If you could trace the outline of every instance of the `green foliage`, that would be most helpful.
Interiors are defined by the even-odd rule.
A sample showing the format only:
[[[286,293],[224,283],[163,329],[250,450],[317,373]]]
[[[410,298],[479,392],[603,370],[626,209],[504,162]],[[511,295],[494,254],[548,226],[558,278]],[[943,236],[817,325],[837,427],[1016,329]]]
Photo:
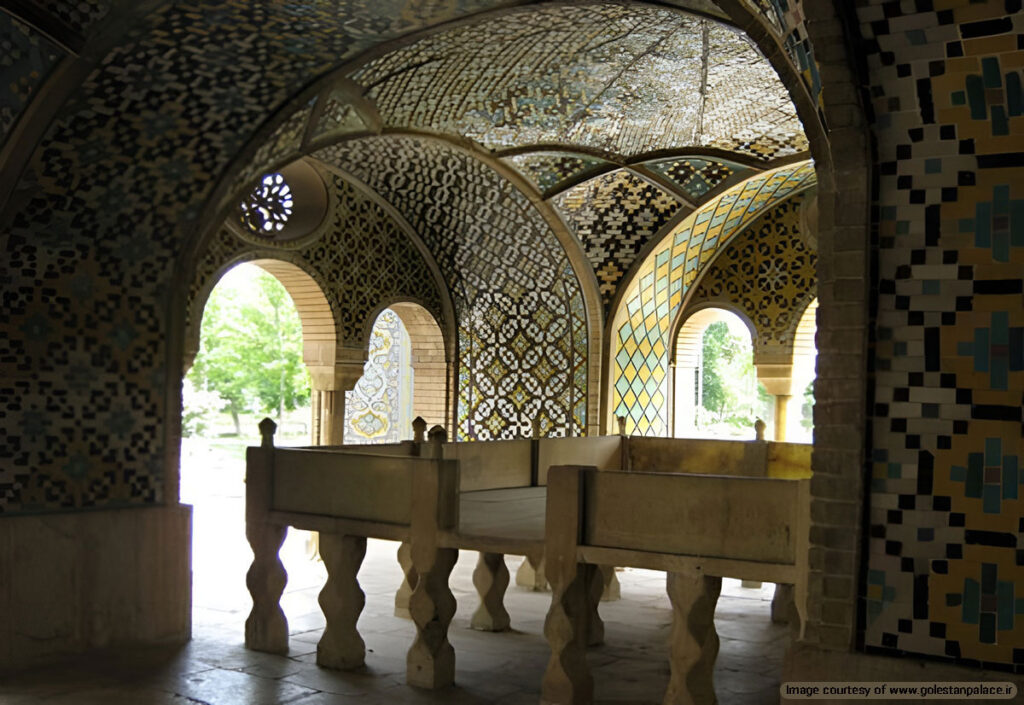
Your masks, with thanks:
[[[225,400],[215,392],[196,388],[191,379],[187,376],[183,382],[182,396],[183,400],[182,429],[183,436],[202,436],[207,431],[210,417],[225,406]]]
[[[814,393],[814,379],[805,388],[803,395],[803,399],[801,407],[801,426],[809,430],[813,429],[813,410],[815,402]]]
[[[285,410],[291,410],[308,402],[310,394],[308,372],[302,361],[302,343],[301,322],[288,294],[276,278],[260,270],[253,276],[234,276],[234,270],[211,293],[203,315],[199,353],[187,377],[195,389],[217,393],[224,401],[223,410],[232,414],[238,432],[238,415],[248,411],[275,413],[279,419]]]
[[[708,417],[715,423],[726,423],[739,429],[749,428],[753,422],[751,414],[755,396],[753,384],[753,363],[750,342],[732,333],[726,323],[719,321],[708,326],[703,335],[701,377],[702,390],[701,405],[706,412],[703,416]]]

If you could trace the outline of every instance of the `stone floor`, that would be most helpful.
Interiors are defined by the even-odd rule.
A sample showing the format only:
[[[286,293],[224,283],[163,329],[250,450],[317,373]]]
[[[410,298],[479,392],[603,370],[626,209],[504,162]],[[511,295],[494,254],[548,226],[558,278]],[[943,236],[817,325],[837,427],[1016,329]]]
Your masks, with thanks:
[[[0,683],[0,704],[13,705],[40,703],[67,705],[145,705],[197,703],[251,705],[350,703],[370,705],[424,703],[536,705],[548,651],[541,631],[550,595],[510,586],[505,600],[513,621],[513,631],[499,634],[475,632],[467,627],[477,599],[470,578],[477,554],[463,551],[451,581],[459,606],[449,635],[456,652],[456,686],[439,692],[420,691],[404,684],[405,656],[414,631],[411,621],[393,617],[393,595],[401,577],[394,555],[397,544],[371,540],[360,578],[367,600],[359,625],[367,646],[366,667],[356,672],[333,672],[315,666],[315,651],[324,622],[315,598],[324,577],[322,564],[305,560],[300,535],[287,541],[283,555],[291,577],[282,602],[290,623],[291,651],[286,657],[247,651],[242,647],[243,623],[250,604],[243,588],[227,588],[194,609],[194,640],[181,648],[114,652],[82,662],[18,675]],[[670,614],[662,573],[629,569],[619,572],[623,600],[603,603],[600,610],[606,624],[606,643],[589,651],[597,702],[609,705],[659,703],[668,677],[667,648]],[[788,642],[788,629],[769,623],[770,585],[759,590],[742,588],[737,581],[726,581],[716,614],[716,624],[722,642],[714,676],[721,705],[756,705],[777,703],[781,659]],[[521,558],[506,558],[513,576]]]

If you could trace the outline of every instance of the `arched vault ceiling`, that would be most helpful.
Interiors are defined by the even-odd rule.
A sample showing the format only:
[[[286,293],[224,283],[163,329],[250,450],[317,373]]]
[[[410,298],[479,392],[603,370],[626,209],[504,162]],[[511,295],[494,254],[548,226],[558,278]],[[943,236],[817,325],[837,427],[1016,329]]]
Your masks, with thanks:
[[[716,21],[663,8],[615,3],[583,3],[525,8],[435,34],[381,56],[350,74],[377,110],[384,128],[413,128],[459,135],[495,150],[546,144],[570,145],[625,158],[656,150],[695,146],[735,151],[764,161],[804,152],[809,146],[789,96],[773,68],[741,33]]]
[[[732,238],[768,208],[814,185],[817,181],[813,163],[806,161],[757,174],[706,203],[669,231],[645,258],[624,290],[613,322],[612,407],[616,415],[628,415],[627,431],[648,435],[662,435],[666,430],[664,385],[667,372],[668,334],[688,292],[702,271]]]
[[[552,201],[581,243],[597,278],[603,304],[607,310],[623,277],[644,247],[670,220],[684,206],[666,191],[625,169],[619,169],[579,184],[555,196]]]
[[[531,422],[538,420],[544,433],[557,429],[580,434],[587,425],[587,323],[581,290],[563,246],[535,206],[507,180],[483,162],[443,142],[427,138],[380,136],[346,142],[317,151],[313,157],[358,179],[389,201],[421,236],[451,288],[459,327],[458,438],[487,439],[516,437],[529,432]]]
[[[424,239],[452,290],[457,306],[470,303],[481,290],[500,290],[517,297],[534,287],[547,288],[554,286],[568,263],[563,247],[535,207],[513,185],[484,163],[442,142],[426,138],[383,136],[345,142],[318,151],[312,156],[357,178],[389,201]]]

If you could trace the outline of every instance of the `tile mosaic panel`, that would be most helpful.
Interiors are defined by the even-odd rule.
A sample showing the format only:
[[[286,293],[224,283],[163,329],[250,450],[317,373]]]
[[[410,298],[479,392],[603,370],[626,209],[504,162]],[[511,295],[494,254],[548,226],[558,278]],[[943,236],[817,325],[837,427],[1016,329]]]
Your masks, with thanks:
[[[745,313],[758,330],[755,345],[755,362],[760,360],[760,350],[792,353],[796,329],[806,308],[816,296],[816,254],[807,248],[801,236],[799,210],[806,194],[802,193],[778,203],[731,240],[710,264],[689,301],[689,306],[709,302],[729,302]]]
[[[540,144],[570,144],[599,149],[622,156],[687,145],[713,146],[746,153],[764,160],[805,151],[808,144],[787,93],[771,66],[740,34],[716,22],[662,8],[596,3],[524,9],[434,35],[384,55],[352,73],[351,78],[364,86],[387,125],[440,131],[465,136],[493,149]]]
[[[822,105],[821,81],[812,43],[808,34],[803,9],[803,0],[743,0],[747,5],[761,16],[776,36],[780,38],[791,63],[803,80],[813,101],[818,105]]]
[[[605,309],[609,307],[620,282],[642,249],[681,208],[680,202],[662,189],[642,179],[628,170],[620,169],[582,183],[556,196],[552,201],[582,244],[596,275]]]
[[[23,174],[1,222],[0,245],[10,266],[0,284],[11,325],[0,328],[0,348],[11,352],[0,358],[0,395],[5,401],[5,413],[19,416],[0,433],[0,512],[43,511],[162,502],[165,457],[168,319],[165,312],[176,262],[206,200],[242,144],[307,81],[383,40],[493,4],[484,0],[390,4],[357,0],[340,13],[335,3],[201,2],[162,4],[133,29],[129,42],[113,48],[81,82],[80,90],[50,126]],[[46,68],[46,53],[6,68],[15,84]],[[10,23],[1,29],[4,45],[36,52]],[[74,392],[64,393],[72,370],[83,370]]]
[[[738,182],[753,173],[753,169],[734,162],[706,157],[681,156],[645,162],[642,166],[673,182],[678,188],[695,202],[700,203],[706,198],[708,193],[717,188]]]
[[[588,172],[600,169],[609,164],[604,160],[586,155],[563,152],[534,152],[505,158],[515,169],[528,178],[542,195],[548,193],[567,180],[579,178]]]
[[[32,0],[35,4],[69,28],[81,34],[85,34],[87,30],[104,18],[111,10],[112,2],[97,0]]]
[[[55,64],[65,56],[64,52],[35,30],[4,12],[0,11],[0,145],[4,142],[15,122],[44,81]]]
[[[533,419],[540,418],[543,434],[582,433],[586,430],[586,328],[581,291],[560,243],[530,201],[486,164],[440,141],[410,137],[371,137],[347,142],[316,152],[316,158],[347,171],[376,190],[401,212],[433,252],[454,299],[459,331],[458,438],[482,440],[530,435]]]
[[[394,443],[411,437],[412,406],[413,400],[412,384],[411,341],[400,318],[393,310],[385,309],[379,315],[373,326],[363,375],[351,391],[345,392],[344,444],[365,444]]]
[[[700,145],[748,154],[763,160],[805,152],[809,146],[801,125],[795,118],[795,109],[788,92],[778,90],[779,80],[775,69],[748,44],[743,35],[722,25],[709,24],[707,35],[705,97],[702,109]],[[737,64],[746,67],[741,71],[736,70]]]
[[[875,340],[875,396],[867,571],[892,588],[891,599],[880,604],[870,591],[865,597],[864,641],[868,650],[896,654],[911,653],[1024,672],[1024,535],[1021,473],[1024,372],[1024,290],[1024,190],[1021,173],[1024,145],[1022,83],[1024,19],[1019,3],[988,2],[937,6],[869,5],[857,9],[866,42],[879,168],[877,204],[878,294]]]
[[[639,435],[664,435],[667,429],[665,384],[667,375],[668,332],[686,293],[702,269],[712,260],[719,249],[766,209],[817,183],[813,165],[808,161],[761,173],[730,189],[701,207],[676,226],[647,257],[630,283],[621,301],[612,348],[612,408],[616,416],[627,416],[627,432]]]

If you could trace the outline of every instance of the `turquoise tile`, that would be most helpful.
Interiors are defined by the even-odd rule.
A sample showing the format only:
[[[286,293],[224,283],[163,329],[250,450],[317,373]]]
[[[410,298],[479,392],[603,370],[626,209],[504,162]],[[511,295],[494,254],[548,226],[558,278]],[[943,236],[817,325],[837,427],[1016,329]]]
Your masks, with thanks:
[[[964,624],[978,624],[980,611],[980,587],[978,583],[972,579],[965,579],[961,619]]]
[[[962,106],[966,104],[966,93],[963,91],[954,91],[951,95],[951,101],[953,105],[958,106]]]
[[[1013,201],[1010,206],[1010,243],[1012,247],[1024,247],[1024,199]]]
[[[887,477],[890,479],[897,479],[901,478],[901,464],[892,462],[887,464]]]
[[[997,58],[982,58],[982,75],[985,88],[999,88],[1002,84],[1002,75],[999,66],[999,62]]]
[[[1014,583],[1007,581],[1000,581],[997,587],[997,606],[998,622],[997,626],[1000,631],[1012,630],[1014,623]]]
[[[981,76],[973,75],[967,75],[965,84],[971,119],[978,120],[985,120],[987,117],[987,107],[985,95],[985,88]]]
[[[1010,134],[1008,119],[1004,107],[1000,105],[993,105],[991,108],[991,119],[990,123],[993,136],[1005,136]]]
[[[914,29],[904,32],[911,45],[925,45],[928,41],[924,30],[920,29]]]
[[[868,573],[867,579],[869,584],[874,585],[884,585],[885,581],[885,572],[881,570],[871,569]]]
[[[996,615],[993,613],[983,613],[980,615],[979,634],[979,641],[984,644],[992,644],[996,643]]]
[[[983,488],[982,501],[983,499],[983,512],[986,514],[999,514],[1001,506],[1001,488],[997,485],[985,485]]]
[[[1005,83],[1007,107],[1010,116],[1014,117],[1024,114],[1024,89],[1022,89],[1022,80],[1020,72],[1010,72],[1005,75]]]
[[[1001,465],[1002,461],[1002,456],[1001,439],[997,438],[989,438],[985,440],[985,455],[984,462],[985,466],[991,467]]]
[[[938,158],[930,158],[925,160],[924,167],[925,165],[925,173],[932,174],[941,173],[942,169],[942,160]]]
[[[996,185],[993,190],[994,193],[995,213],[999,215],[1007,214],[1009,206],[1009,198],[1010,190],[1009,185]]]
[[[951,466],[950,477],[951,481],[958,482],[964,482],[966,477],[966,468],[959,466]]]
[[[990,343],[989,338],[990,334],[988,328],[976,328],[975,332],[974,349],[973,347],[974,365],[975,371],[982,372],[989,372],[989,357]]]

